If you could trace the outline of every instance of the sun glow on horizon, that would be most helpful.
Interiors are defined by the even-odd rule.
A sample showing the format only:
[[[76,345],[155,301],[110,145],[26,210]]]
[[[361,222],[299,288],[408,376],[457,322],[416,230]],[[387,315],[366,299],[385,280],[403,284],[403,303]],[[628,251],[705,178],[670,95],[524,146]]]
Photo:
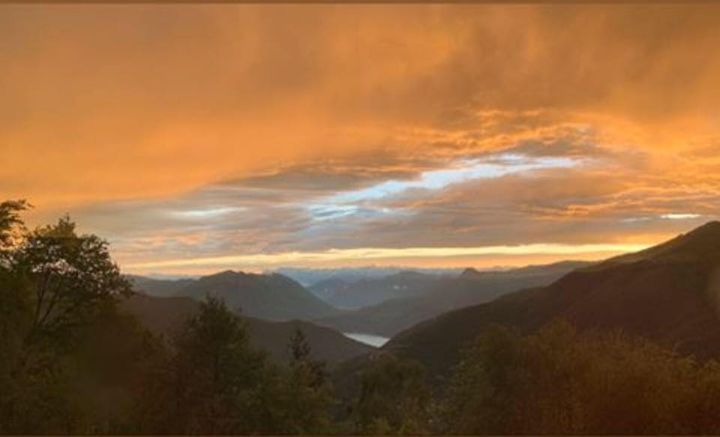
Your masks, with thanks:
[[[152,270],[187,268],[202,268],[210,271],[225,268],[238,268],[242,270],[278,267],[326,265],[347,262],[367,262],[397,260],[459,258],[494,256],[508,257],[549,256],[560,257],[558,260],[568,257],[575,259],[597,259],[617,254],[639,251],[651,246],[653,244],[583,244],[575,245],[550,243],[509,246],[456,247],[375,248],[331,249],[323,251],[270,253],[242,255],[233,255],[145,262],[128,264],[123,267],[128,271],[136,272]]]

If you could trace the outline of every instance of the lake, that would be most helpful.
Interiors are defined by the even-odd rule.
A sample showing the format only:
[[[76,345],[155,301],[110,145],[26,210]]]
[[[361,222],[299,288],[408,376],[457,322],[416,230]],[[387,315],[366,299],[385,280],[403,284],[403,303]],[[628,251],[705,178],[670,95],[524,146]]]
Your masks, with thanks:
[[[343,335],[349,338],[368,345],[379,348],[383,346],[390,338],[371,334],[357,333],[343,333]]]

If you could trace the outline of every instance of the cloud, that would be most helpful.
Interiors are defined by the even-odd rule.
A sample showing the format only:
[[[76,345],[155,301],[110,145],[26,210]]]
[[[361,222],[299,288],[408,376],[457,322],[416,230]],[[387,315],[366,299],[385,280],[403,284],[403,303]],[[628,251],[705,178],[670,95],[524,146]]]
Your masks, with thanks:
[[[317,158],[342,157],[384,146],[413,150],[416,144],[393,144],[394,131],[453,130],[476,123],[476,111],[498,111],[496,121],[487,120],[473,135],[477,140],[500,125],[507,131],[516,113],[526,113],[529,122],[537,109],[552,109],[576,120],[586,113],[650,124],[667,143],[675,140],[680,123],[691,123],[706,130],[716,124],[720,62],[709,54],[720,40],[718,5],[697,4],[685,6],[651,5],[574,6],[408,5],[297,5],[293,6],[213,5],[83,5],[52,7],[9,5],[0,12],[2,114],[2,148],[16,165],[1,170],[0,181],[11,195],[23,195],[57,205],[106,199],[174,194],[279,164]]]
[[[2,197],[28,197],[37,207],[29,219],[36,224],[68,211],[84,229],[107,237],[123,265],[175,259],[374,248],[463,247],[545,244],[629,244],[654,242],[717,216],[720,199],[720,138],[717,115],[720,98],[720,58],[710,55],[720,43],[720,5],[704,4],[680,5],[78,5],[57,6],[8,5],[0,9],[0,152],[8,165],[0,166]]]
[[[662,219],[675,220],[680,220],[695,219],[700,217],[702,216],[698,214],[686,213],[670,213],[668,214],[664,214],[660,216]]]
[[[637,150],[629,154],[615,148],[597,130],[557,121],[554,117],[535,115],[530,126],[512,123],[512,135],[499,131],[484,138],[484,146],[474,149],[448,146],[429,148],[420,156],[409,157],[386,150],[376,154],[362,154],[343,159],[317,160],[266,169],[248,177],[223,181],[172,198],[105,202],[74,210],[77,218],[86,230],[109,236],[116,256],[125,265],[163,266],[158,260],[198,259],[241,256],[236,260],[296,260],[286,257],[254,258],[264,253],[303,253],[371,247],[401,250],[405,247],[479,247],[503,245],[553,244],[584,245],[605,242],[620,245],[656,242],[687,229],[688,223],[713,217],[720,204],[719,192],[707,178],[703,184],[677,184],[678,161],[656,161],[651,151]],[[508,263],[537,260],[539,255],[495,255],[491,258]],[[639,217],[676,217],[683,210],[697,211],[696,216],[682,215],[686,220],[635,220]],[[459,262],[490,263],[489,256],[448,256]],[[697,162],[686,161],[687,171],[696,171]],[[409,255],[404,262],[420,262]],[[337,262],[359,262],[338,257]],[[518,120],[528,119],[520,113]]]

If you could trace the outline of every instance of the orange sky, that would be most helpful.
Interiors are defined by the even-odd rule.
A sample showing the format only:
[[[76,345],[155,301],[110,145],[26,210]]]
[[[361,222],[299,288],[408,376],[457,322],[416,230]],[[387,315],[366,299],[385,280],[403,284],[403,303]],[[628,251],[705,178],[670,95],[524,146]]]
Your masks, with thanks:
[[[720,56],[720,6],[707,3],[688,5],[506,5],[74,5],[0,5],[0,147],[5,165],[0,166],[0,198],[28,198],[36,207],[28,218],[38,224],[68,211],[85,231],[98,233],[111,241],[114,255],[126,269],[138,271],[211,271],[218,268],[264,268],[286,263],[308,265],[410,264],[415,265],[506,265],[566,258],[597,258],[651,244],[717,217],[720,200]]]

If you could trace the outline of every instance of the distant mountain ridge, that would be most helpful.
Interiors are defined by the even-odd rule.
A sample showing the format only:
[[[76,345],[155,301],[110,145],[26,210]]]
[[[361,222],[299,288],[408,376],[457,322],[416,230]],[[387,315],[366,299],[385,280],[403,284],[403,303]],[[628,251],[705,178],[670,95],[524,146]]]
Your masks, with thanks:
[[[590,262],[564,261],[557,263],[497,271],[479,271],[470,268],[465,270],[457,277],[437,277],[428,287],[421,290],[413,296],[388,300],[379,304],[318,319],[318,323],[335,328],[344,332],[362,332],[390,337],[415,324],[452,310],[492,300],[504,294],[530,287],[547,285],[574,269],[590,266]]]
[[[720,323],[718,302],[720,297],[720,222],[711,222],[667,242],[637,253],[619,256],[606,261],[572,271],[548,286],[532,288],[506,295],[494,301],[453,311],[415,326],[394,337],[383,349],[425,362],[435,372],[444,373],[457,361],[460,348],[491,324],[507,325],[529,334],[555,319],[564,319],[580,329],[605,331],[619,329],[634,335],[638,335],[676,349],[680,352],[705,357],[720,356]]]
[[[287,267],[279,268],[268,273],[278,273],[291,278],[306,287],[310,288],[319,283],[332,278],[338,279],[350,283],[365,279],[372,279],[381,278],[396,274],[405,271],[412,271],[424,274],[433,275],[449,275],[453,276],[458,274],[463,270],[459,268],[420,268],[404,266],[371,266],[355,267],[321,268],[295,268]]]
[[[355,309],[378,304],[391,299],[420,296],[431,289],[443,276],[434,275],[410,271],[404,271],[377,278],[362,279],[351,281],[338,277],[332,277],[313,285],[310,289],[313,293],[332,305],[339,308],[350,309]]]
[[[247,316],[279,321],[298,319],[307,320],[337,314],[338,310],[315,296],[295,281],[281,274],[257,274],[229,271],[226,271],[194,279],[187,279],[166,281],[146,278],[134,278],[136,288],[150,295],[161,297],[190,297],[197,300],[202,300],[209,294],[223,299],[231,309],[240,311]]]
[[[147,293],[159,297],[171,297],[176,295],[183,288],[191,284],[195,279],[161,279],[135,275],[127,275],[134,285],[136,289],[142,290]]]

